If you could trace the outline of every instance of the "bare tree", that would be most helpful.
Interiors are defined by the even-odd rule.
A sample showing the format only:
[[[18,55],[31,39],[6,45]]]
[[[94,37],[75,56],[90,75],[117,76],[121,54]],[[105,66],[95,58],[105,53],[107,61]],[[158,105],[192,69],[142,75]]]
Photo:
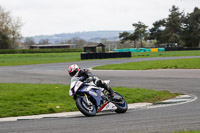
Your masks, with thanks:
[[[36,44],[34,38],[30,37],[26,37],[28,38],[25,38],[24,42],[25,46],[29,48],[31,45],[35,45]]]
[[[75,38],[72,38],[69,40],[65,42],[62,43],[76,44],[78,48],[83,48],[84,45],[87,44],[87,41],[84,40],[78,37],[73,37]]]
[[[50,44],[49,39],[41,39],[39,42],[39,44],[45,45],[46,44]]]
[[[0,48],[14,48],[16,44],[16,42],[22,38],[21,33],[20,35],[20,30],[22,25],[21,20],[18,18],[13,18],[10,14],[10,12],[6,11],[0,6]]]

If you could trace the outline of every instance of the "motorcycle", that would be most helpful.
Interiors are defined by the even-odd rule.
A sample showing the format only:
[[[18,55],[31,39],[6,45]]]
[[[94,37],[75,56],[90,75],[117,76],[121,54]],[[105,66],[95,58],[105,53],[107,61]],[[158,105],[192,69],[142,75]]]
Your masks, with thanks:
[[[96,86],[93,82],[94,81],[87,82],[83,82],[79,80],[79,77],[73,77],[71,80],[70,88],[69,91],[69,95],[72,96],[76,103],[76,105],[80,112],[86,116],[95,116],[97,112],[98,113],[102,111],[114,111],[117,113],[124,113],[127,111],[128,107],[126,100],[118,93],[116,91],[114,96],[112,99],[109,95],[109,92],[103,88],[99,87]],[[108,86],[111,80],[105,80],[104,83],[106,83]]]

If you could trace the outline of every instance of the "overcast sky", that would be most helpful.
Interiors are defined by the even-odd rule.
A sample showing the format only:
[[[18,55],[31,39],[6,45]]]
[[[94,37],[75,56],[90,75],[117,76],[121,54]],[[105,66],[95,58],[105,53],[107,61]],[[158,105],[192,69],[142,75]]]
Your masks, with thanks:
[[[23,36],[46,35],[61,33],[69,33],[86,31],[107,30],[133,30],[132,24],[140,21],[147,25],[147,26],[151,27],[153,22],[168,17],[169,13],[169,9],[171,9],[172,5],[176,5],[180,8],[180,12],[184,10],[185,13],[189,13],[193,11],[194,7],[200,8],[200,0],[0,0],[0,5],[6,10],[11,12],[12,16],[21,18],[23,25],[21,32]]]

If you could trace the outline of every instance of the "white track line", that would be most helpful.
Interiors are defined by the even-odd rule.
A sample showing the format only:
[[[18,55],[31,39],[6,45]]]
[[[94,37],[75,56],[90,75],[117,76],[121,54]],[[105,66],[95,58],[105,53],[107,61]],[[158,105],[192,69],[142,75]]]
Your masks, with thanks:
[[[129,110],[138,109],[142,109],[147,108],[145,109],[152,108],[165,107],[178,105],[192,102],[198,99],[195,95],[180,95],[182,96],[178,96],[175,98],[163,101],[161,103],[154,105],[156,104],[148,103],[140,103],[128,104],[128,108]],[[0,118],[0,122],[7,122],[11,121],[28,120],[38,119],[47,118],[52,118],[67,117],[84,116],[78,111],[74,111],[76,112],[65,112],[61,113],[45,114],[38,115],[26,116],[14,117]]]

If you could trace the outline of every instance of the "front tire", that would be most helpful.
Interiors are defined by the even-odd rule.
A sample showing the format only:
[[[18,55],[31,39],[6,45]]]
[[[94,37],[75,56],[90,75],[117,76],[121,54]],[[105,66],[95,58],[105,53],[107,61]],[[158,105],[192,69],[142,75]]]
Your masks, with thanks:
[[[80,112],[86,116],[95,116],[96,114],[96,110],[95,105],[91,104],[93,105],[88,105],[84,100],[84,96],[80,96],[82,97],[77,97],[76,100],[76,105]]]

